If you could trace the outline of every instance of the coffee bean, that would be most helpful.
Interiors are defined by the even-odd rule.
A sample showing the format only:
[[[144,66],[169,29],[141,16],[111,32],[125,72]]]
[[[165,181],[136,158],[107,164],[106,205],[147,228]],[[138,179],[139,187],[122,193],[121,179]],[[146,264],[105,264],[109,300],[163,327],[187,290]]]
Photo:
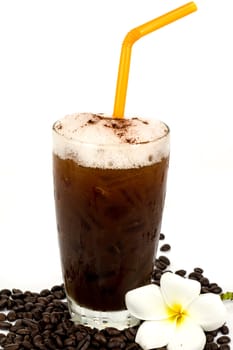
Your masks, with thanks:
[[[22,343],[22,346],[26,349],[32,349],[33,347],[32,343],[30,341],[26,340],[25,339]]]
[[[160,251],[166,252],[170,250],[171,248],[172,247],[168,244],[165,244],[160,247]]]
[[[51,292],[59,291],[63,290],[63,286],[61,285],[56,285],[51,288]]]
[[[216,337],[218,333],[218,330],[212,330],[214,331],[210,331],[207,333],[214,335],[212,336]]]
[[[5,346],[4,349],[7,350],[17,350],[21,347],[20,346],[19,344],[9,344]]]
[[[108,327],[105,329],[105,333],[110,336],[116,336],[121,334],[122,333],[118,330],[112,327]]]
[[[66,340],[65,338],[64,345],[67,346],[76,346],[76,340],[72,338],[67,338]],[[83,340],[79,342],[79,344],[83,345],[85,343],[85,339],[83,339]],[[83,341],[83,344],[82,342]]]
[[[55,338],[56,343],[59,348],[63,349],[64,345],[63,344],[62,338],[58,335],[56,335]]]
[[[126,346],[125,350],[138,350],[140,347],[135,343],[130,343],[130,344]]]
[[[11,299],[22,299],[24,296],[25,295],[21,292],[17,292],[19,293],[13,293],[11,297],[13,298]]]
[[[134,341],[135,335],[133,335],[127,328],[124,332],[125,335],[129,341]]]
[[[170,265],[170,261],[167,257],[162,255],[163,256],[159,256],[158,260],[159,258],[159,262],[160,261],[167,265],[168,267]]]
[[[123,349],[125,346],[126,345],[124,339],[120,336],[116,337],[114,337],[110,338],[107,344],[107,347],[111,349],[116,348],[118,348]]]
[[[229,328],[225,325],[224,325],[220,328],[220,332],[225,335],[228,334],[229,334]]]
[[[225,336],[221,336],[217,339],[217,343],[220,344],[226,344],[230,342],[231,341],[230,337],[223,335]]]
[[[105,345],[107,342],[107,340],[103,333],[99,332],[98,332],[94,335],[94,339],[101,345]]]
[[[176,271],[175,270],[175,274],[182,276],[180,277],[185,277],[186,273],[187,273],[186,270],[181,269]]]
[[[33,296],[27,296],[24,298],[24,302],[29,303],[35,303],[37,299],[37,298]]]
[[[11,322],[15,321],[17,319],[17,315],[15,311],[9,311],[7,315],[7,320]]]
[[[155,281],[160,281],[160,279],[162,275],[162,271],[157,269],[153,272],[153,275],[152,276]]]
[[[160,233],[159,240],[164,240],[165,239],[165,235],[162,233]]]
[[[200,274],[196,272],[193,272],[191,273],[187,276],[191,279],[199,281],[200,279]]]
[[[17,293],[21,294],[24,293],[19,289],[13,288],[12,291],[12,295],[15,294],[19,294]]]
[[[196,272],[201,274],[205,271],[201,268],[199,267],[195,267],[197,268],[194,268],[194,272]]]
[[[212,342],[210,343],[208,343],[206,344],[204,349],[207,350],[217,350],[218,349],[218,345],[216,343]]]
[[[5,321],[6,319],[6,315],[4,313],[0,313],[0,321]]]
[[[31,334],[31,333],[30,329],[26,328],[21,328],[17,330],[16,333],[20,335],[22,335]]]
[[[3,297],[3,299],[1,296],[0,303],[0,310],[4,310],[6,308],[8,299],[7,297]]]
[[[1,346],[4,341],[6,337],[7,336],[3,333],[0,333],[0,344]]]
[[[218,286],[211,286],[209,290],[211,292],[216,294],[220,294],[222,291],[222,289]]]
[[[209,280],[207,278],[203,277],[200,279],[200,282],[203,287],[204,286],[209,286]]]
[[[230,346],[227,344],[222,344],[224,345],[219,345],[221,346],[217,349],[222,350],[230,350]]]
[[[77,350],[87,350],[88,349],[90,344],[90,340],[89,339],[85,339],[85,341],[80,347],[81,341],[79,344],[77,348]]]
[[[49,289],[43,289],[40,293],[41,297],[45,297],[49,295],[50,295],[50,293]]]
[[[167,265],[161,261],[157,259],[155,262],[155,266],[162,271],[166,269],[167,267]]]
[[[10,296],[11,295],[11,291],[8,289],[2,289],[0,292],[0,296]]]
[[[64,291],[60,290],[56,291],[54,291],[53,294],[56,299],[64,299],[65,298],[65,294]]]
[[[209,293],[209,289],[206,287],[201,287],[201,292],[202,294]]]
[[[0,330],[9,330],[11,327],[11,323],[10,323],[6,321],[0,321]]]

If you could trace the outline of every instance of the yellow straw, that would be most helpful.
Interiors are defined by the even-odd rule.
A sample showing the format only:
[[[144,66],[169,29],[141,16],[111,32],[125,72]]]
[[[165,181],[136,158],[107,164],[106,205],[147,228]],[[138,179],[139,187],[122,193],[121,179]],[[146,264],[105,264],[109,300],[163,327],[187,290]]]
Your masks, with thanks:
[[[128,80],[130,65],[131,52],[132,46],[137,40],[146,35],[154,31],[191,13],[197,10],[197,6],[194,2],[190,2],[163,15],[150,21],[135,28],[128,32],[122,44],[121,54],[120,59],[118,73],[116,89],[113,117],[119,118],[123,118],[124,116],[125,103],[126,99]]]

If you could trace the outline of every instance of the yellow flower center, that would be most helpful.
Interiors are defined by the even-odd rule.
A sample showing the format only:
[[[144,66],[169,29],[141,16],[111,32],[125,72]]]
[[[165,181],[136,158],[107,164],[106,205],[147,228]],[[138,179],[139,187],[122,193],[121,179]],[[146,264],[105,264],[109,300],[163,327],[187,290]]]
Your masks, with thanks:
[[[176,322],[177,325],[180,325],[185,319],[188,314],[186,309],[185,311],[182,306],[183,305],[177,304],[175,304],[170,307],[168,307],[168,317],[171,322]]]

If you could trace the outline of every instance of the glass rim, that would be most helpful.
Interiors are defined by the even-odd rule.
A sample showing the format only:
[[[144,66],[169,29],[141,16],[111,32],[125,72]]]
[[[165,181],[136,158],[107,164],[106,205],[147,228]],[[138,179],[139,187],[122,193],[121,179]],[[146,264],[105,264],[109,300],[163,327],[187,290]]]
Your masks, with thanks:
[[[68,143],[77,144],[95,147],[99,146],[104,147],[114,147],[112,148],[119,147],[129,147],[142,145],[146,145],[158,142],[164,139],[169,138],[170,134],[170,129],[168,125],[164,122],[160,120],[155,120],[158,121],[163,124],[166,128],[166,132],[161,136],[155,138],[148,141],[134,142],[129,142],[109,143],[100,143],[83,141],[76,138],[67,137],[66,135],[59,133],[59,129],[58,131],[56,127],[60,122],[61,124],[61,120],[56,120],[52,125],[52,132],[59,137],[63,139]],[[104,118],[108,119],[112,119],[113,118],[107,117]],[[125,119],[129,119],[131,118],[127,118]]]

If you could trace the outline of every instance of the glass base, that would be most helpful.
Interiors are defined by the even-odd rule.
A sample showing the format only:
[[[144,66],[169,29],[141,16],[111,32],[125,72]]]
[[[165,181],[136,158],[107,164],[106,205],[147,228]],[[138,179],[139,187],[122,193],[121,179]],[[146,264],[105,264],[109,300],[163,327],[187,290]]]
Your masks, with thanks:
[[[92,328],[96,328],[100,330],[108,327],[112,327],[116,328],[120,330],[138,325],[140,321],[136,318],[131,315],[128,310],[114,311],[97,311],[85,308],[80,306],[71,298],[67,295],[68,306],[71,316],[72,321],[77,324],[81,324]]]

